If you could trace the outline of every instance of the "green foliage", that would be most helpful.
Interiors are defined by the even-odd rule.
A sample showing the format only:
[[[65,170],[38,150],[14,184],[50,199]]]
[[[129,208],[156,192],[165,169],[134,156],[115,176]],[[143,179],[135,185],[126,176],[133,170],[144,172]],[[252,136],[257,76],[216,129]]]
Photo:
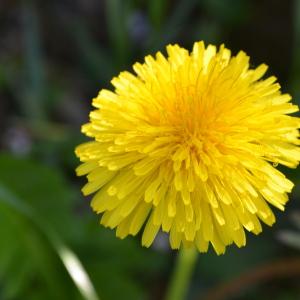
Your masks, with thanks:
[[[106,18],[109,36],[111,43],[111,47],[115,53],[115,57],[117,58],[117,63],[121,66],[126,66],[126,63],[129,56],[129,51],[128,34],[126,21],[128,13],[128,9],[127,7],[128,1],[116,0],[106,0]]]
[[[148,1],[148,9],[150,18],[155,29],[155,30],[159,31],[161,28],[163,24],[164,19],[166,12],[167,7],[169,3],[169,1],[167,0],[163,1],[159,0],[154,0],[152,1]]]
[[[240,23],[241,21],[245,22],[250,11],[251,11],[250,0],[239,0],[241,1],[229,0],[220,1],[218,0],[204,0],[204,6],[207,11],[220,21],[231,25],[232,24]]]
[[[68,241],[80,255],[94,283],[99,294],[105,299],[145,299],[145,290],[141,287],[146,284],[151,275],[164,267],[163,256],[142,248],[136,240],[128,238],[124,241],[117,239],[112,231],[101,228],[92,223],[82,214],[76,215],[74,211],[76,202],[76,196],[63,176],[58,170],[23,159],[17,159],[1,153],[0,158],[0,233],[3,245],[0,249],[0,281],[3,285],[2,294],[5,299],[18,299],[22,294],[22,299],[72,299],[80,299],[79,294],[67,273],[68,269],[68,263],[62,255],[63,245],[61,239]],[[140,271],[145,269],[145,273]]]
[[[100,79],[104,83],[102,84],[107,84],[116,71],[113,59],[110,53],[103,46],[96,43],[93,39],[89,31],[85,20],[77,18],[73,18],[66,24],[66,28],[69,34],[72,38],[74,42],[76,51],[80,59],[80,63],[86,76],[92,80],[93,82],[98,83]]]
[[[36,213],[48,222],[61,235],[65,236],[70,235],[74,230],[70,212],[75,196],[73,192],[67,188],[68,184],[64,177],[59,171],[28,160],[18,159],[8,155],[2,154],[0,156],[0,183],[13,192],[28,205],[35,209]]]
[[[60,249],[54,239],[58,239],[55,232],[65,235],[70,234],[70,219],[67,214],[66,205],[70,198],[64,187],[64,183],[60,174],[47,168],[28,161],[13,158],[7,155],[0,155],[0,205],[1,219],[0,232],[3,244],[0,250],[0,276],[3,286],[2,292],[4,299],[18,299],[22,294],[22,299],[32,299],[43,295],[43,299],[65,299],[71,297],[75,299],[80,299],[60,260],[59,253]]]

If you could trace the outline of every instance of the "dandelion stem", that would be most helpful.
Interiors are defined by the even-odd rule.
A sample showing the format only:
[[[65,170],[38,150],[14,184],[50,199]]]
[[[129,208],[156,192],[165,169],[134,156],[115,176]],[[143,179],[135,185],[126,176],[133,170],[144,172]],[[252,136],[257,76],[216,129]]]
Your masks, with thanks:
[[[179,251],[176,262],[176,265],[169,284],[166,295],[165,300],[181,300],[185,299],[188,289],[191,276],[196,262],[197,254],[197,250],[194,248],[185,249],[183,248]]]

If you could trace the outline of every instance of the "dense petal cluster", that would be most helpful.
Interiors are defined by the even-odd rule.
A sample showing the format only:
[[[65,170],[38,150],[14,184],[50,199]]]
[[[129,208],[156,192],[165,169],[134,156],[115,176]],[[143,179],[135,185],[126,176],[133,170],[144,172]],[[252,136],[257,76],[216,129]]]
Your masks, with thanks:
[[[158,51],[155,57],[146,56],[144,64],[136,63],[133,67],[135,74],[123,72],[112,80],[114,91],[103,89],[93,101],[94,110],[90,115],[90,122],[82,127],[82,131],[94,140],[76,147],[76,153],[82,163],[77,169],[77,175],[87,175],[88,183],[82,188],[85,195],[95,193],[91,205],[95,212],[102,213],[101,224],[111,228],[117,228],[116,233],[119,238],[137,234],[143,226],[142,244],[149,247],[160,229],[169,233],[170,246],[174,249],[194,245],[202,252],[206,252],[210,243],[218,254],[223,253],[227,245],[234,243],[239,247],[246,244],[245,230],[258,234],[262,230],[261,221],[271,226],[275,220],[269,204],[283,210],[293,183],[275,168],[279,164],[292,168],[296,167],[300,159],[299,140],[299,118],[288,115],[298,111],[298,107],[290,103],[291,97],[287,94],[282,94],[275,77],[261,79],[268,67],[263,64],[254,69],[249,69],[249,57],[242,51],[235,56],[223,46],[218,49],[210,44],[207,48],[203,42],[196,42],[191,53],[177,45],[167,45],[167,57]]]

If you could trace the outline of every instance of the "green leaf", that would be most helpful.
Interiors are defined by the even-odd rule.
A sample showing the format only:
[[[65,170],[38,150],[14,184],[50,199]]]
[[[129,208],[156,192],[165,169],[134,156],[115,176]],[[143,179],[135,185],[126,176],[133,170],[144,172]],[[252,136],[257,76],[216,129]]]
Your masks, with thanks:
[[[14,284],[15,271],[24,268],[27,274],[14,289],[16,296],[22,294],[22,299],[29,299],[34,298],[32,284],[37,281],[40,289],[45,294],[39,299],[62,299],[53,294],[53,290],[65,295],[65,299],[76,299],[75,289],[66,271],[72,276],[72,270],[76,270],[84,265],[98,293],[106,300],[125,299],[136,300],[145,299],[149,285],[160,273],[164,273],[171,257],[150,249],[143,248],[138,238],[129,237],[123,240],[116,238],[113,230],[107,229],[97,224],[98,216],[91,212],[76,214],[74,210],[76,196],[70,188],[70,185],[57,169],[31,161],[12,157],[4,154],[0,154],[0,214],[8,216],[0,218],[0,233],[3,238],[4,245],[0,250],[0,276],[0,281],[5,283],[6,287],[10,283]],[[62,240],[67,241],[77,253],[81,263],[61,244]],[[26,270],[24,255],[30,263],[30,269]],[[4,275],[11,270],[10,277]],[[88,201],[82,198],[82,204]],[[83,292],[81,287],[77,283],[78,288]],[[16,240],[15,236],[22,237]]]
[[[19,160],[1,154],[0,161],[4,167],[0,172],[0,210],[2,217],[0,221],[0,235],[8,240],[0,250],[0,276],[4,285],[4,291],[5,299],[12,299],[21,295],[23,299],[31,299],[31,292],[34,291],[30,287],[33,283],[46,292],[43,299],[78,299],[79,295],[73,287],[70,279],[70,276],[85,300],[98,300],[94,287],[77,256],[68,248],[47,220],[53,222],[52,217],[45,217],[48,211],[43,211],[39,206],[40,214],[28,203],[18,195],[22,195],[26,198],[28,194],[32,195],[38,186],[33,184],[41,183],[40,188],[46,187],[43,180],[39,181],[38,176],[58,175],[44,167],[36,166],[25,160]],[[33,171],[36,175],[31,177],[30,173],[22,180],[24,168],[28,171]],[[60,184],[58,180],[54,186],[59,193]],[[50,187],[42,192],[50,192],[51,184],[50,180]],[[61,188],[60,194],[64,194]],[[13,179],[11,172],[15,175]]]
[[[68,188],[68,183],[60,172],[56,169],[49,166],[41,165],[29,160],[26,160],[12,157],[12,156],[0,153],[0,183],[16,194],[23,200],[23,205],[27,205],[34,208],[37,214],[47,221],[61,236],[70,237],[76,230],[73,225],[72,210],[74,203],[75,194]]]
[[[71,285],[61,267],[59,268],[60,264],[58,259],[42,233],[39,230],[32,222],[28,211],[22,203],[16,203],[11,192],[9,192],[1,183],[0,188],[0,211],[1,215],[0,224],[1,231],[0,232],[2,239],[6,242],[0,251],[0,278],[3,289],[4,299],[16,299],[22,295],[24,299],[30,299],[32,291],[31,285],[35,282],[37,289],[43,290],[46,299],[62,299],[70,294],[68,291]],[[22,281],[18,282],[17,277]]]

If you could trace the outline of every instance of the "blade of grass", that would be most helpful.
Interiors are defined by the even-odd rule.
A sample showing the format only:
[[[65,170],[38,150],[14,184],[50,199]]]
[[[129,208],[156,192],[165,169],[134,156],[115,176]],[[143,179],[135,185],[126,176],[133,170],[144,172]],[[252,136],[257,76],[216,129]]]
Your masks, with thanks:
[[[77,18],[72,18],[66,25],[66,27],[73,40],[75,41],[78,51],[79,62],[80,61],[87,72],[88,77],[96,83],[98,84],[99,80],[103,82],[108,82],[115,72],[115,68],[112,62],[112,57],[99,45],[98,45],[89,32],[86,25],[84,21]]]
[[[119,64],[119,67],[125,67],[128,61],[129,57],[129,48],[127,27],[126,20],[126,12],[125,1],[119,0],[106,0],[106,18],[111,45],[117,59],[117,63]]]
[[[43,64],[40,36],[38,29],[39,25],[36,9],[32,1],[25,1],[22,7],[23,26],[24,66],[24,81],[23,92],[19,93],[19,98],[23,112],[28,117],[34,119],[46,119],[46,111],[43,103],[45,87],[45,72]]]
[[[148,9],[150,18],[153,25],[156,31],[160,31],[163,22],[163,18],[166,12],[169,2],[168,0],[163,1],[159,0],[153,0],[148,2]]]

